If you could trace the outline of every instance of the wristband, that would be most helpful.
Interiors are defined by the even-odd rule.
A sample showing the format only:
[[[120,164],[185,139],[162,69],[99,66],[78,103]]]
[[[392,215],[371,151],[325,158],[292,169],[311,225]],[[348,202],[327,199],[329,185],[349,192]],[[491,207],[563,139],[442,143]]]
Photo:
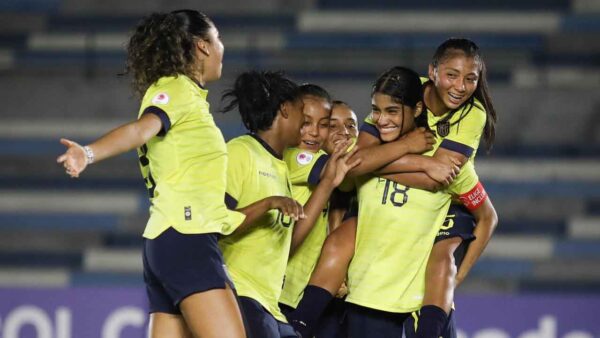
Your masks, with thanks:
[[[470,191],[464,194],[459,196],[460,200],[466,208],[472,211],[476,209],[483,204],[487,200],[488,195],[480,181]]]
[[[83,149],[85,153],[86,159],[86,163],[88,164],[92,164],[94,161],[94,153],[90,147],[88,146],[84,146]]]

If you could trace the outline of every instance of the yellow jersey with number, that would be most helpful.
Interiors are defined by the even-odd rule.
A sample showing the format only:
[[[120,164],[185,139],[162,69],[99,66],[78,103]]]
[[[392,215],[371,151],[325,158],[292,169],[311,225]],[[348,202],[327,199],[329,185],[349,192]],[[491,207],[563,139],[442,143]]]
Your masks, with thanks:
[[[160,79],[147,90],[141,104],[139,116],[150,113],[158,115],[162,122],[162,130],[138,150],[140,166],[150,198],[150,215],[143,236],[150,239],[154,239],[171,226],[182,234],[216,233],[227,234],[234,230],[244,219],[244,215],[227,209],[223,200],[226,184],[227,152],[224,140],[209,111],[209,105],[206,99],[208,92],[184,74],[176,77],[164,77]]]
[[[247,229],[222,238],[219,242],[230,275],[236,287],[238,295],[254,299],[279,321],[286,322],[285,316],[281,313],[278,305],[289,255],[293,225],[291,217],[283,216],[279,210],[270,210]],[[229,164],[227,170],[227,185],[226,198],[228,206],[233,209],[243,208],[253,203],[272,196],[292,197],[291,185],[286,164],[265,142],[255,135],[245,135],[231,140],[227,145],[229,156]]]
[[[356,182],[358,191],[358,225],[354,255],[348,271],[348,302],[383,311],[401,313],[415,311],[421,306],[424,293],[425,271],[435,237],[445,219],[451,200],[450,194],[465,194],[477,184],[478,179],[471,162],[467,162],[458,176],[447,191],[434,193],[404,186],[386,179],[367,175],[358,178]]]

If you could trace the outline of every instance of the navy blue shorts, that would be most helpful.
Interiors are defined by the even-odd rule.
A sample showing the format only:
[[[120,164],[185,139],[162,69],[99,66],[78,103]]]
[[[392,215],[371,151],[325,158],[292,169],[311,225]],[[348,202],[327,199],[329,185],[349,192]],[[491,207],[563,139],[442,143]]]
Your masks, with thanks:
[[[291,325],[279,321],[271,314],[257,301],[251,298],[243,296],[239,296],[239,301],[243,314],[248,338],[296,338],[298,337]]]
[[[179,305],[183,299],[195,293],[216,289],[224,289],[228,283],[233,290],[233,284],[228,277],[222,254],[217,243],[219,235],[215,233],[203,234],[182,234],[170,227],[155,239],[144,239],[143,257],[144,279],[150,304],[149,313],[160,312],[174,314],[180,314]]]
[[[377,310],[364,307],[349,303],[347,303],[347,320],[349,337],[356,338],[397,338],[402,337],[404,321],[412,314],[408,313],[394,313]]]
[[[470,241],[476,238],[473,233],[476,222],[474,216],[463,205],[457,204],[451,204],[446,218],[442,227],[435,238],[435,242],[454,237],[460,237],[465,241]]]
[[[457,338],[456,325],[455,321],[454,310],[451,310],[448,320],[444,328],[441,333],[441,338]],[[404,323],[405,333],[406,338],[416,338],[416,334],[415,319],[412,314]],[[416,312],[413,314],[418,316]]]

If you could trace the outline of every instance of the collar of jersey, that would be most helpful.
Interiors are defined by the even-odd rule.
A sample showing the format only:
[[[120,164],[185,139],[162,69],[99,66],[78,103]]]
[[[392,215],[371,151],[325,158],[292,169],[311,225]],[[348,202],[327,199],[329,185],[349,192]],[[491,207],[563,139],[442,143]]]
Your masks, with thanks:
[[[185,75],[181,75],[193,84],[194,87],[194,89],[195,87],[202,97],[202,98],[206,100],[208,94],[208,90],[201,85],[200,82],[197,81]]]
[[[267,150],[271,155],[280,160],[283,160],[283,157],[278,154],[277,153],[268,143],[263,140],[257,135],[253,133],[246,133],[253,138]]]
[[[200,83],[193,80],[192,80],[197,87],[197,90],[200,95],[201,95],[204,100],[206,100],[208,95],[208,90],[203,87]]]

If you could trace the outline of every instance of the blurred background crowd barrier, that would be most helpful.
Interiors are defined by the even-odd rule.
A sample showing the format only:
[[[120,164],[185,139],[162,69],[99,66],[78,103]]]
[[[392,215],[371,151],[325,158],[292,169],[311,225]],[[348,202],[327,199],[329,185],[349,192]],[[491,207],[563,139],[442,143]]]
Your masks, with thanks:
[[[237,114],[218,114],[220,94],[239,72],[249,69],[283,70],[300,82],[315,82],[355,108],[360,120],[370,112],[370,83],[385,69],[394,65],[409,66],[424,75],[436,46],[451,35],[471,38],[481,46],[489,72],[492,95],[499,115],[497,143],[489,155],[481,148],[475,166],[498,210],[501,223],[485,254],[458,292],[457,303],[461,337],[562,337],[577,338],[600,337],[600,187],[600,0],[420,0],[264,0],[176,1],[153,0],[1,0],[0,11],[0,338],[35,337],[51,338],[96,337],[143,337],[145,317],[141,260],[141,235],[147,216],[147,198],[134,152],[93,166],[78,180],[69,179],[54,160],[63,151],[57,139],[64,136],[85,143],[119,124],[136,118],[138,107],[127,78],[116,75],[123,71],[127,36],[141,17],[151,12],[193,7],[213,17],[225,44],[224,77],[209,87],[211,108],[227,139],[244,132]]]

